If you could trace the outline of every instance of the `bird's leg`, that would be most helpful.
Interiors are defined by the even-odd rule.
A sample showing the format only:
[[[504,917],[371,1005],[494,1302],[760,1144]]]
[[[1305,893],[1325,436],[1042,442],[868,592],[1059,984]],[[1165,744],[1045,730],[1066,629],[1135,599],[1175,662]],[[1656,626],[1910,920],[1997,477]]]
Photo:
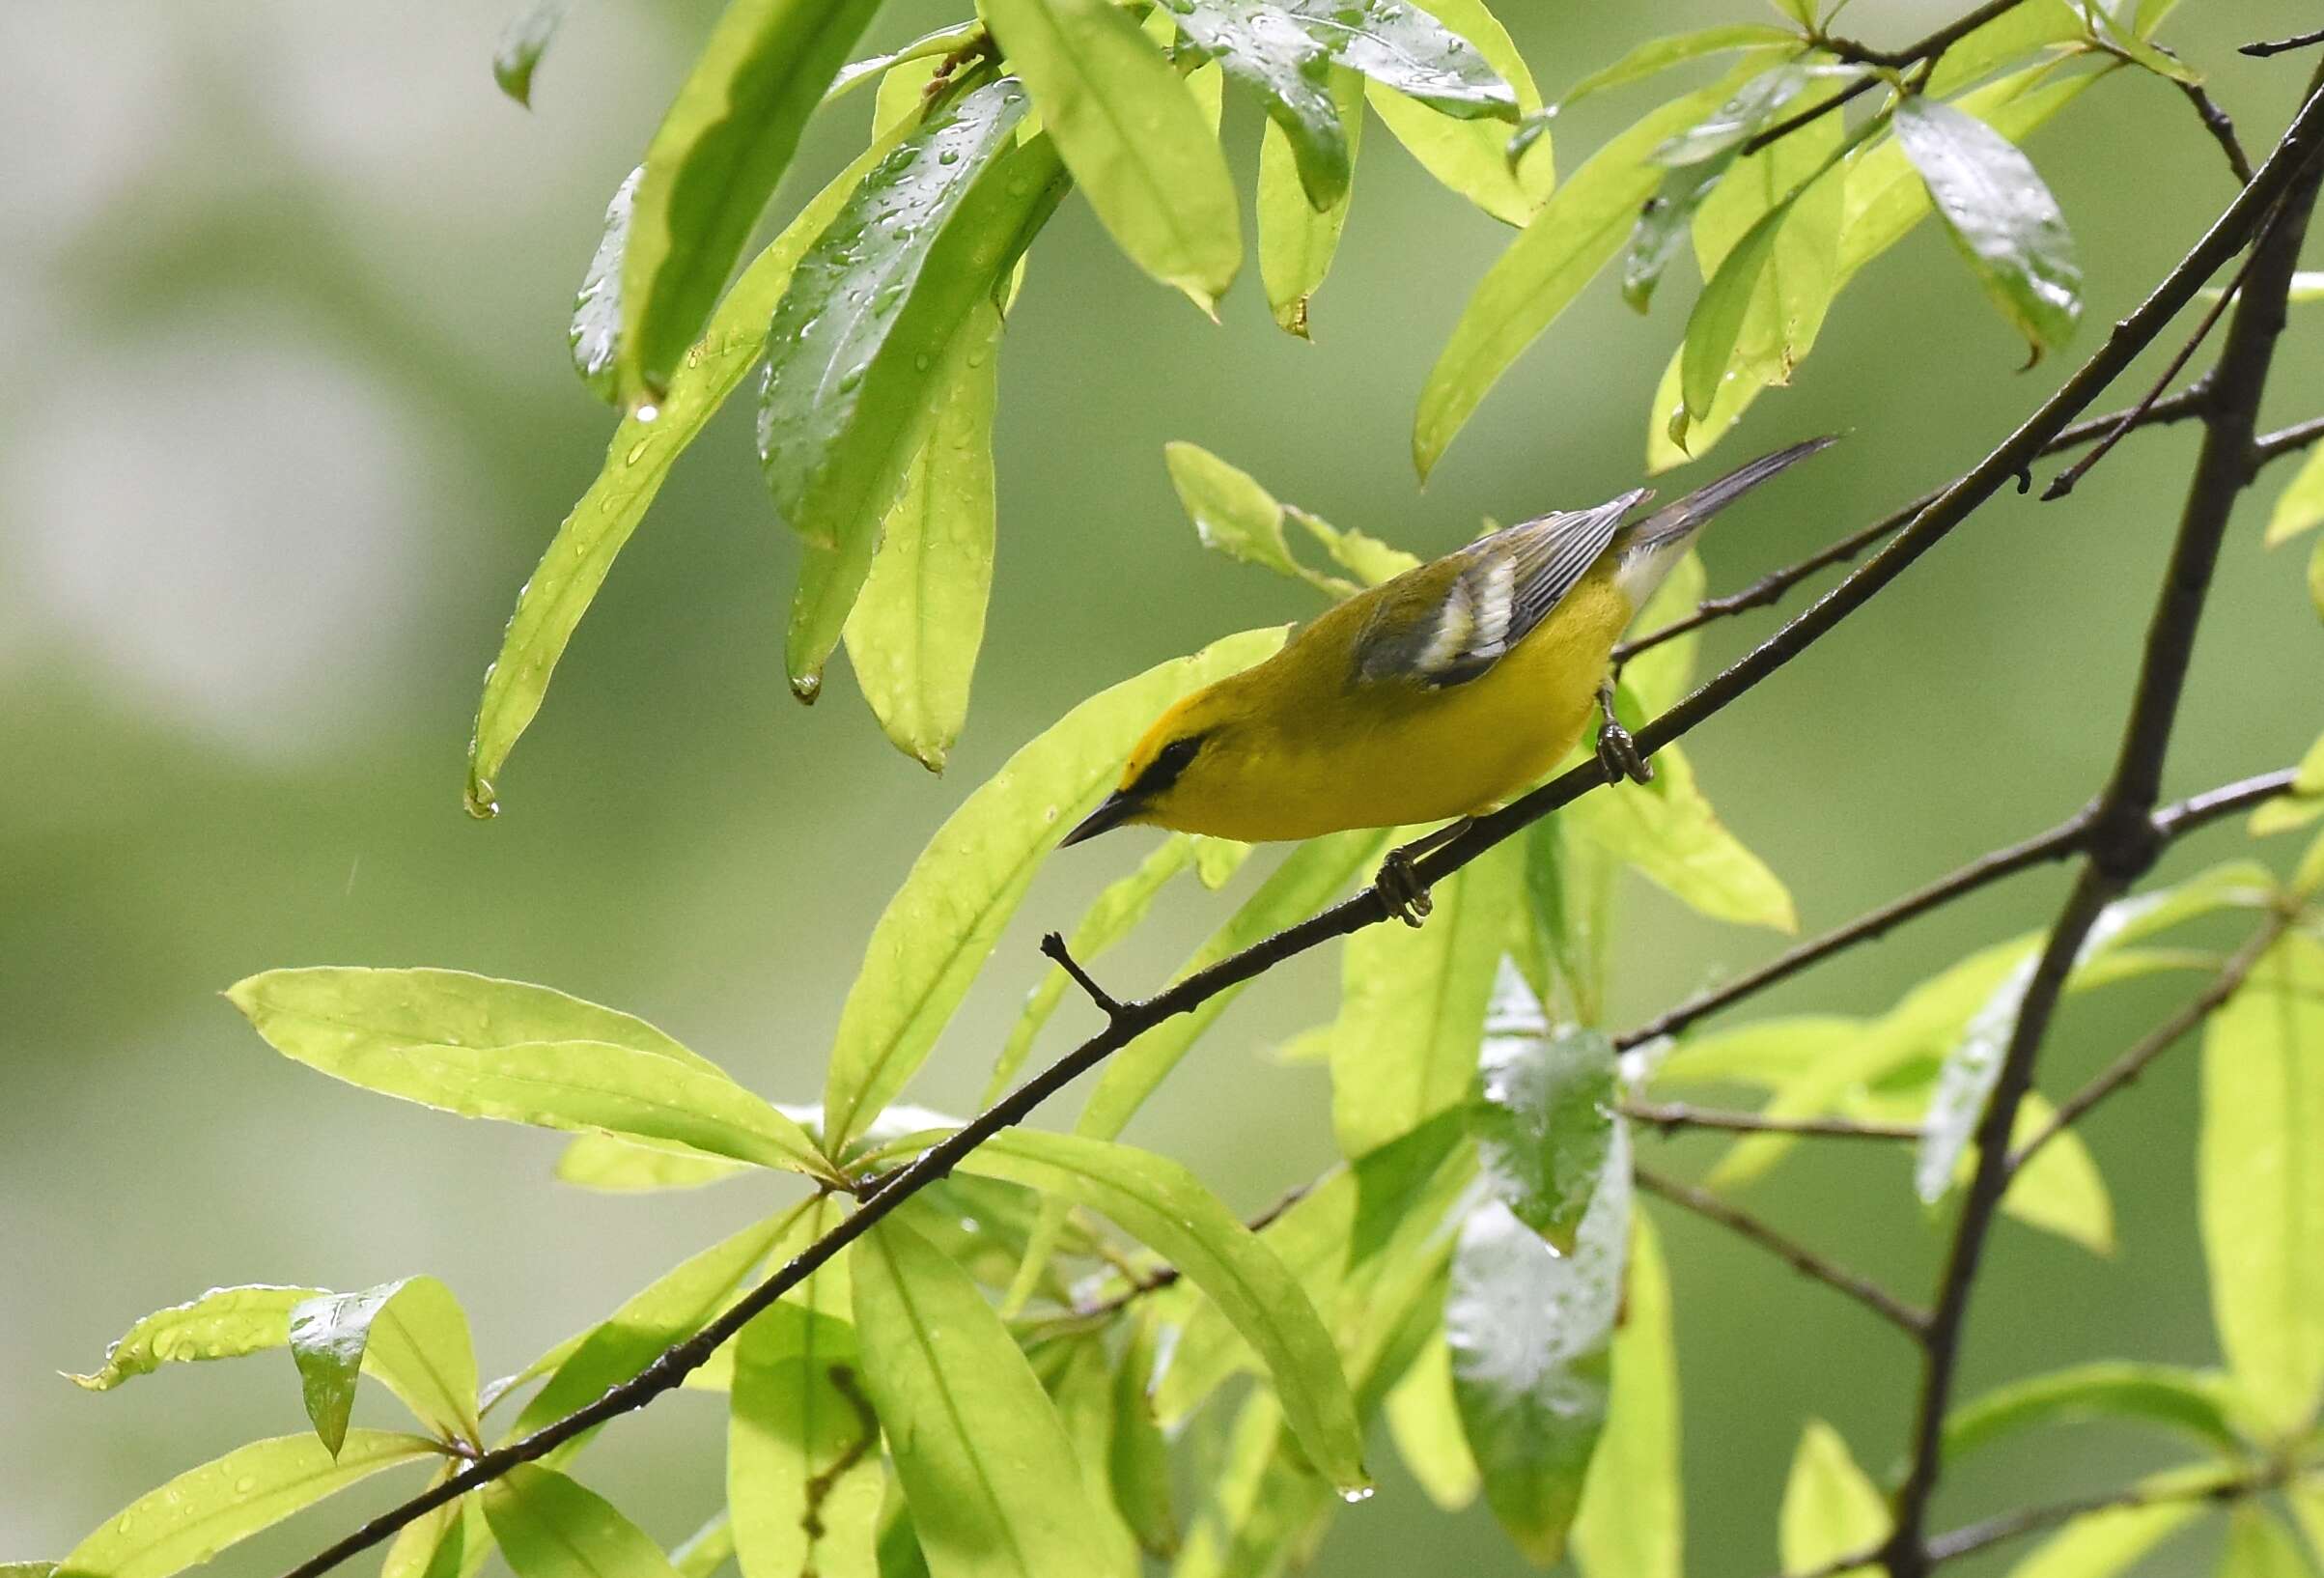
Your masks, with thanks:
[[[1410,926],[1418,927],[1434,907],[1428,889],[1418,879],[1417,860],[1455,838],[1471,825],[1473,818],[1464,817],[1411,842],[1388,851],[1374,884],[1390,913]]]
[[[1610,780],[1616,781],[1626,777],[1641,785],[1652,781],[1653,767],[1638,749],[1633,738],[1615,716],[1615,683],[1610,675],[1600,684],[1598,698],[1602,720],[1596,749],[1597,758],[1607,771]]]

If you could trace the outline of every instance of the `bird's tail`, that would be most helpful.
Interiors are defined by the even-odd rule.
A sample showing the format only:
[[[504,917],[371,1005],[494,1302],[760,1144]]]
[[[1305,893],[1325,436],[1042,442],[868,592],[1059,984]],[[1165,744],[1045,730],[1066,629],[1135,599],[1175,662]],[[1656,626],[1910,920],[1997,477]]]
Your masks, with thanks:
[[[1759,458],[1624,527],[1612,546],[1618,557],[1615,578],[1635,607],[1642,606],[1704,525],[1722,509],[1794,464],[1838,441],[1835,435],[1808,439]]]

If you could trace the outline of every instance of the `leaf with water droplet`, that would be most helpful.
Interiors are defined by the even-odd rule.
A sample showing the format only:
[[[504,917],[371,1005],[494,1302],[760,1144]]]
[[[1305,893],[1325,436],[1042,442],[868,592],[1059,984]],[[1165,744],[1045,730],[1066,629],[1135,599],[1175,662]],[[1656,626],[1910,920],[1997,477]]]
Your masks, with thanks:
[[[1196,49],[1218,63],[1227,78],[1257,96],[1267,114],[1271,134],[1291,155],[1308,209],[1321,211],[1341,204],[1350,183],[1355,129],[1360,119],[1360,97],[1334,93],[1330,51],[1292,12],[1269,0],[1181,0],[1171,7],[1179,31]]]
[[[518,104],[529,108],[532,80],[538,66],[570,7],[571,0],[534,0],[511,18],[498,43],[492,65],[494,79],[502,91]]]
[[[1490,118],[1512,122],[1540,105],[1538,96],[1503,28],[1479,0],[1424,0],[1416,6],[1394,0],[1364,0],[1353,6],[1330,0],[1293,0],[1287,9],[1339,62],[1390,90],[1444,115],[1464,119]]]
[[[615,371],[624,404],[659,396],[709,318],[737,260],[791,160],[803,127],[878,7],[878,0],[733,0],[717,22],[648,148],[623,259],[620,294],[626,319]]]
[[[607,206],[601,240],[574,303],[569,337],[574,365],[589,391],[611,404],[620,397],[614,369],[622,328],[621,296],[622,257],[633,212],[635,192],[645,169],[641,164],[623,181]]]
[[[1330,69],[1330,96],[1344,129],[1346,160],[1351,179],[1328,204],[1316,205],[1297,145],[1273,119],[1263,131],[1256,206],[1259,260],[1263,284],[1277,325],[1302,338],[1309,338],[1309,300],[1324,281],[1334,257],[1349,210],[1353,169],[1359,151],[1363,115],[1362,78],[1346,68]]]
[[[425,1423],[447,1438],[479,1443],[477,1374],[465,1313],[448,1288],[434,1277],[419,1276],[347,1294],[321,1293],[294,1308],[289,1318],[289,1344],[299,1374],[307,1412],[323,1446],[336,1457],[346,1437],[359,1374],[369,1373],[386,1385]]]
[[[243,1285],[211,1289],[194,1300],[158,1310],[140,1319],[106,1349],[103,1364],[94,1372],[66,1376],[78,1386],[95,1393],[109,1390],[131,1378],[154,1371],[165,1363],[195,1362],[238,1357],[284,1346],[289,1340],[290,1310],[321,1289],[267,1285]]]

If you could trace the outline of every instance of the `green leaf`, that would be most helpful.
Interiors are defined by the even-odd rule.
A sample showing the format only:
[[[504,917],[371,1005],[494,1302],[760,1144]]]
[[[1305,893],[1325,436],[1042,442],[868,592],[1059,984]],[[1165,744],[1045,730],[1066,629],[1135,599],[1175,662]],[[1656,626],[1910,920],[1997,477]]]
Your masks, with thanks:
[[[983,634],[994,563],[995,520],[993,433],[1001,318],[996,306],[977,303],[947,356],[934,422],[884,520],[867,578],[843,632],[855,680],[890,740],[932,771],[940,772],[966,722],[971,677]]]
[[[1612,1109],[1617,1097],[1613,1045],[1603,1031],[1550,1025],[1530,990],[1504,960],[1497,982],[1479,1059],[1479,1093],[1469,1117],[1483,1176],[1497,1198],[1561,1254],[1571,1253],[1612,1143]]]
[[[825,1094],[826,1144],[838,1152],[898,1093],[928,1053],[1055,841],[1110,790],[1122,758],[1156,716],[1178,697],[1271,656],[1284,637],[1273,628],[1226,637],[1195,655],[1158,665],[1085,701],[1018,752],[948,819],[920,855],[872,934],[863,970],[852,987],[842,1013]]]
[[[347,1294],[321,1294],[296,1306],[289,1316],[289,1344],[301,1380],[306,1409],[324,1447],[336,1457],[346,1438],[359,1373],[367,1367],[428,1423],[446,1436],[475,1443],[482,1434],[477,1413],[477,1374],[465,1315],[448,1288],[434,1277],[419,1276]]]
[[[1617,1140],[1572,1254],[1560,1256],[1496,1199],[1470,1208],[1454,1253],[1444,1318],[1464,1432],[1481,1471],[1486,1499],[1496,1517],[1529,1561],[1547,1566],[1560,1556],[1607,1413],[1610,1341],[1619,1308],[1632,1207],[1627,1146]]]
[[[578,1131],[600,1129],[637,1139],[674,1142],[715,1155],[824,1176],[830,1170],[804,1131],[755,1094],[694,1062],[630,1045],[587,1039],[499,1040],[549,1028],[527,1015],[500,1018],[504,1004],[530,1004],[505,983],[444,972],[321,968],[271,972],[240,981],[227,994],[268,1042],[285,1055],[347,1083],[462,1115]],[[592,1007],[567,999],[555,1010]],[[629,1033],[605,1009],[612,1032]]]
[[[1651,1068],[1654,1085],[1741,1084],[1772,1091],[1827,1063],[1832,1057],[1863,1041],[1867,1032],[1867,1021],[1837,1015],[1799,1015],[1759,1021],[1720,1030],[1689,1031],[1685,1040]]]
[[[1238,1412],[1219,1463],[1207,1475],[1209,1499],[1190,1530],[1170,1578],[1252,1578],[1278,1573],[1293,1558],[1293,1546],[1331,1507],[1326,1482],[1300,1465],[1273,1395],[1254,1390]]]
[[[1208,314],[1240,268],[1242,243],[1235,189],[1215,135],[1182,79],[1123,11],[1102,0],[983,0],[981,7],[1012,68],[1022,74],[1061,155],[1102,223],[1129,258],[1157,280],[1181,290]]]
[[[1829,1563],[1877,1544],[1890,1533],[1890,1517],[1884,1497],[1856,1462],[1843,1438],[1822,1420],[1810,1420],[1803,1434],[1786,1483],[1779,1519],[1779,1543],[1783,1573],[1820,1570]],[[1871,1565],[1847,1570],[1853,1575],[1867,1574],[1877,1569]]]
[[[1251,852],[1252,846],[1246,843],[1206,835],[1195,835],[1192,840],[1194,865],[1198,881],[1204,888],[1213,891],[1222,889],[1240,870]]]
[[[625,406],[662,400],[690,344],[701,334],[738,258],[795,153],[801,130],[877,8],[877,0],[731,0],[648,146],[623,257],[620,294],[625,321],[616,375]]]
[[[1574,1539],[1583,1578],[1683,1578],[1684,1502],[1680,1471],[1680,1411],[1668,1277],[1652,1223],[1643,1212],[1635,1215],[1622,1310],[1613,1342],[1608,1421],[1591,1462],[1574,1527]]]
[[[494,1543],[477,1496],[462,1496],[421,1516],[399,1531],[383,1558],[380,1578],[473,1578],[490,1553]],[[461,1465],[457,1459],[449,1459],[429,1482],[431,1488],[452,1477]]]
[[[484,1487],[481,1498],[487,1519],[517,1578],[677,1578],[668,1559],[653,1540],[608,1502],[555,1470],[524,1462]]]
[[[2311,602],[2320,619],[2324,619],[2324,538],[2320,538],[2311,556],[2308,574],[2309,588]]]
[[[1338,63],[1444,116],[1462,119],[1491,118],[1510,122],[1539,106],[1538,95],[1506,31],[1480,0],[1295,0],[1290,8],[1306,30],[1326,43]]]
[[[418,1436],[356,1428],[350,1432],[336,1459],[312,1433],[274,1438],[246,1445],[177,1477],[112,1516],[57,1564],[57,1578],[162,1578],[212,1559],[219,1551],[382,1469],[436,1454],[434,1444]]]
[[[1954,240],[1997,305],[2028,340],[2035,357],[2066,343],[2080,316],[2082,278],[2062,213],[2036,171],[2008,138],[1962,110],[1914,95],[1899,101],[1894,113],[1895,133]]]
[[[574,299],[569,330],[569,343],[574,369],[592,394],[610,403],[619,400],[615,370],[623,325],[620,289],[622,260],[633,215],[636,189],[645,170],[640,165],[623,180],[606,208],[601,239]]]
[[[700,340],[671,376],[653,421],[627,414],[614,431],[602,470],[564,521],[520,595],[493,666],[488,671],[469,751],[465,803],[471,815],[489,818],[498,810],[495,783],[513,747],[538,712],[556,662],[619,553],[654,500],[679,455],[694,440],[762,355],[771,310],[784,295],[798,261],[858,183],[904,133],[901,126],[876,141],[806,204],[728,292]]]
[[[1161,1254],[1218,1306],[1268,1366],[1291,1425],[1315,1467],[1345,1491],[1366,1486],[1355,1407],[1330,1337],[1296,1280],[1276,1256],[1183,1166],[1160,1156],[1102,1141],[1019,1129],[999,1133],[962,1161],[962,1168],[1064,1196],[1107,1217]]]
[[[1720,822],[1698,786],[1684,752],[1666,746],[1655,757],[1657,783],[1644,786],[1625,783],[1580,799],[1560,812],[1577,831],[1627,862],[1691,908],[1712,918],[1764,926],[1787,933],[1797,931],[1797,914],[1785,885]]]
[[[2110,1195],[2086,1144],[2070,1129],[2056,1135],[2011,1180],[2002,1201],[2002,1210],[2018,1220],[2065,1238],[2099,1255],[2113,1254],[2115,1245],[2114,1216]],[[2055,1111],[2038,1092],[2029,1090],[2022,1102],[2013,1128],[2013,1145],[2022,1145],[2051,1122]],[[1956,1181],[1966,1186],[1974,1159],[1965,1153],[1956,1167]]]
[[[1141,1316],[1134,1322],[1115,1373],[1113,1434],[1107,1452],[1113,1500],[1141,1548],[1164,1559],[1177,1551],[1180,1537],[1173,1504],[1173,1481],[1168,1442],[1161,1430],[1149,1386],[1156,1369],[1155,1321]]]
[[[67,1373],[66,1378],[89,1392],[106,1392],[131,1378],[155,1371],[162,1364],[234,1358],[288,1344],[291,1310],[322,1290],[309,1288],[254,1284],[210,1289],[192,1301],[160,1310],[134,1322],[123,1336],[108,1346],[101,1367],[87,1374]]]
[[[1735,356],[1747,315],[1773,260],[1779,235],[1791,211],[1786,205],[1764,215],[1729,253],[1697,300],[1689,319],[1681,353],[1681,394],[1688,418],[1708,415]]]
[[[776,510],[806,544],[785,645],[793,692],[810,701],[871,565],[881,526],[936,421],[957,345],[970,335],[974,305],[1001,295],[1008,272],[1063,190],[1063,172],[1047,138],[1011,143],[1028,102],[1020,84],[1006,78],[974,91],[912,131],[864,181],[804,256],[769,327],[769,372],[759,407],[758,450]]]
[[[1948,46],[1937,60],[1921,91],[1932,99],[1947,99],[2001,66],[2019,62],[2034,51],[2074,42],[2084,37],[2083,0],[2026,0],[1987,21]],[[2044,60],[2042,70],[2055,63]]]
[[[1948,1461],[2019,1432],[2049,1425],[2102,1420],[2153,1424],[2181,1433],[2195,1444],[2230,1455],[2244,1446],[2231,1419],[2231,1388],[2221,1374],[2160,1364],[2108,1361],[2071,1367],[2004,1384],[1953,1410],[1945,1423],[1943,1448]]]
[[[524,1436],[594,1400],[611,1387],[629,1380],[668,1347],[692,1336],[748,1288],[754,1272],[799,1221],[806,1209],[803,1203],[751,1225],[689,1257],[622,1304],[602,1322],[580,1334],[571,1353],[555,1365],[548,1383],[525,1405],[512,1434]]]
[[[873,1578],[878,1569],[874,1541],[883,1487],[879,1422],[857,1380],[858,1357],[854,1330],[843,1321],[792,1303],[779,1303],[746,1324],[737,1342],[728,1442],[727,1500],[734,1516],[734,1542],[743,1578],[790,1578],[808,1572],[826,1578]]]
[[[854,1313],[866,1382],[883,1425],[922,1549],[934,1578],[1053,1578],[1057,1574],[1116,1572],[1083,1490],[1081,1469],[1058,1417],[1018,1346],[972,1280],[918,1234],[889,1219],[858,1240],[853,1258]]]
[[[1295,506],[1286,506],[1286,513],[1323,546],[1329,557],[1367,586],[1379,584],[1419,565],[1418,557],[1391,547],[1358,530],[1338,528]]]
[[[2202,1103],[2198,1163],[2198,1205],[2214,1317],[2231,1371],[2270,1424],[2285,1430],[2312,1420],[2324,1372],[2324,1169],[2313,1164],[2324,1139],[2324,1080],[2316,1074],[2324,1050],[2324,944],[2295,932],[2274,944],[2246,984],[2207,1024],[2202,1055]]]
[[[2204,1508],[2199,1499],[2177,1499],[2098,1511],[2078,1517],[2009,1569],[2009,1578],[2109,1578],[2132,1568],[2151,1550],[2201,1515]],[[2141,1482],[2141,1488],[2168,1494],[2217,1481],[2223,1471],[2170,1472]]]
[[[1335,598],[1350,596],[1358,589],[1349,582],[1309,570],[1294,557],[1283,532],[1285,510],[1254,478],[1195,444],[1174,440],[1164,446],[1165,462],[1174,489],[1203,546],[1239,561],[1257,565],[1313,585]]]
[[[1424,386],[1415,420],[1414,446],[1415,466],[1424,479],[1488,391],[1523,350],[1541,334],[1597,272],[1619,251],[1639,208],[1657,189],[1664,172],[1646,156],[1674,133],[1699,121],[1750,68],[1746,65],[1723,81],[1664,105],[1603,146],[1550,199],[1490,270],[1468,304]]]
[[[1506,846],[1489,852],[1435,888],[1435,912],[1424,927],[1377,926],[1356,933],[1344,944],[1340,1011],[1332,1038],[1333,1126],[1343,1155],[1354,1157],[1388,1142],[1467,1098],[1476,1070],[1477,1048],[1500,953],[1520,899],[1520,871],[1516,849]]]
[[[1329,50],[1286,11],[1267,0],[1191,0],[1182,8],[1166,8],[1175,27],[1202,54],[1218,62],[1226,76],[1252,92],[1265,108],[1273,139],[1282,140],[1294,161],[1306,203],[1312,210],[1325,210],[1343,200],[1350,183],[1352,122],[1334,97]]]
[[[1595,93],[1635,82],[1708,54],[1760,46],[1797,47],[1800,42],[1795,34],[1772,24],[1737,23],[1656,38],[1637,45],[1610,65],[1584,77],[1558,99],[1560,109]]]
[[[682,1578],[709,1578],[734,1557],[735,1539],[730,1512],[722,1508],[669,1554],[671,1564]]]
[[[1366,97],[1386,126],[1434,178],[1504,223],[1523,226],[1550,195],[1555,180],[1553,153],[1537,89],[1511,38],[1481,0],[1428,0],[1416,7],[1394,0],[1368,0],[1356,29],[1378,28],[1374,40],[1358,48],[1341,48],[1337,58],[1370,77]],[[1427,73],[1413,68],[1440,61],[1453,64],[1462,85],[1451,99],[1432,90]],[[1352,8],[1306,0],[1302,9],[1315,26],[1335,25]],[[1512,139],[1504,123],[1531,118],[1521,141]]]
[[[2218,1578],[2311,1578],[2315,1568],[2289,1529],[2281,1520],[2248,1501],[2230,1510],[2226,1546],[2217,1570]]]
[[[1671,169],[1731,157],[1742,145],[1765,127],[1816,79],[1830,71],[1788,61],[1750,78],[1714,111],[1659,144],[1649,155],[1654,163]]]
[[[696,1152],[688,1148],[640,1144],[601,1133],[584,1133],[572,1140],[560,1155],[554,1170],[559,1181],[599,1192],[622,1194],[700,1188],[752,1170],[750,1165]]]
[[[2272,548],[2324,522],[2324,446],[2310,453],[2274,504],[2266,529],[2264,544]]]
[[[1312,203],[1298,147],[1272,119],[1263,130],[1256,202],[1260,272],[1270,307],[1279,326],[1302,339],[1309,338],[1309,302],[1326,278],[1337,249],[1350,205],[1352,181],[1343,181],[1335,198],[1320,205]],[[1330,96],[1343,126],[1344,155],[1350,177],[1360,147],[1363,102],[1363,78],[1336,67],[1329,74]]]
[[[1440,1336],[1429,1340],[1411,1367],[1386,1396],[1384,1407],[1392,1439],[1407,1469],[1435,1506],[1447,1512],[1462,1510],[1475,1500],[1481,1485],[1480,1474],[1465,1441],[1454,1393],[1449,1348]]]
[[[537,67],[569,9],[572,0],[529,0],[524,9],[510,19],[498,42],[492,64],[493,77],[504,94],[520,105],[530,108],[531,85]]]

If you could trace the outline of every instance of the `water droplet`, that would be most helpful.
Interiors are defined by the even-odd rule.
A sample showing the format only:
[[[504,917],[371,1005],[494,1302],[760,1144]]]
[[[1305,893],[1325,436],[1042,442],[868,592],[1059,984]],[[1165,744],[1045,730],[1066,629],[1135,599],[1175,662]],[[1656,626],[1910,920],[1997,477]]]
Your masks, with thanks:
[[[640,438],[627,451],[624,464],[635,466],[644,456],[650,445],[650,439]]]
[[[651,402],[646,402],[635,407],[632,414],[635,421],[642,425],[649,425],[658,420],[660,413],[658,406]]]
[[[1345,1488],[1340,1491],[1341,1499],[1346,1503],[1352,1505],[1360,1504],[1371,1499],[1374,1494],[1374,1486],[1367,1484]]]
[[[255,1476],[242,1476],[235,1481],[234,1491],[238,1496],[246,1496],[256,1489],[258,1481]]]
[[[931,365],[931,356],[925,352],[915,353],[914,362],[915,370],[923,372],[927,371]]]
[[[938,161],[940,165],[949,166],[958,162],[960,155],[956,149],[946,148],[938,153]],[[1190,3],[1190,0],[1182,0],[1182,3]]]

